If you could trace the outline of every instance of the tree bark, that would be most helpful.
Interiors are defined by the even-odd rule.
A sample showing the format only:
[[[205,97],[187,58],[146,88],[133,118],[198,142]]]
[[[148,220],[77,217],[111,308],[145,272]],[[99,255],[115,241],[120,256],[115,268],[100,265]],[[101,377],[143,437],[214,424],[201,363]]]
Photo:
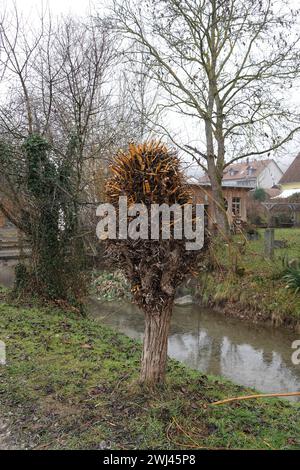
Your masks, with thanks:
[[[213,168],[208,170],[208,174],[211,184],[213,199],[214,211],[216,218],[216,222],[217,228],[221,235],[226,238],[229,234],[229,226],[228,219],[225,206],[223,193],[222,188],[222,184],[217,175],[216,176],[217,168]]]
[[[228,220],[225,208],[223,193],[222,188],[222,175],[219,171],[215,161],[213,134],[212,126],[210,120],[207,120],[205,124],[206,135],[207,149],[207,172],[211,185],[213,200],[214,211],[216,218],[216,223],[218,231],[220,232],[222,236],[227,237],[229,234],[229,227]]]
[[[141,364],[140,381],[149,385],[155,385],[164,382],[167,359],[168,337],[173,302],[168,302],[163,308],[161,312],[152,314],[148,312],[145,313],[145,332],[143,346],[143,351]]]
[[[212,10],[211,15],[212,18],[209,30],[209,42],[211,54],[211,61],[208,74],[208,97],[207,116],[205,120],[205,128],[207,151],[207,172],[210,180],[213,198],[213,202],[214,210],[218,232],[226,239],[229,234],[229,227],[222,188],[223,169],[225,153],[225,147],[223,131],[223,116],[224,112],[223,105],[218,92],[217,63],[219,53],[218,49],[217,12],[218,9],[216,0],[212,0],[211,5]],[[217,112],[217,118],[214,126],[215,116],[215,112]],[[214,152],[217,146],[217,153]]]

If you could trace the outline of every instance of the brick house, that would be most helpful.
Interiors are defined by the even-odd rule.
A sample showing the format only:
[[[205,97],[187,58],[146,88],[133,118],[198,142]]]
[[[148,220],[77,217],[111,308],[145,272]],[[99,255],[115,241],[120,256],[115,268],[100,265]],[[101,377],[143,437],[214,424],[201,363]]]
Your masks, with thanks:
[[[245,187],[227,186],[222,187],[225,202],[225,206],[227,209],[227,213],[229,225],[232,226],[234,220],[239,220],[245,222],[247,221],[247,197],[248,193],[251,188]],[[200,204],[204,204],[208,228],[213,229],[216,222],[216,218],[211,187],[209,184],[200,183],[193,179],[189,179],[189,185],[193,193],[194,202]]]

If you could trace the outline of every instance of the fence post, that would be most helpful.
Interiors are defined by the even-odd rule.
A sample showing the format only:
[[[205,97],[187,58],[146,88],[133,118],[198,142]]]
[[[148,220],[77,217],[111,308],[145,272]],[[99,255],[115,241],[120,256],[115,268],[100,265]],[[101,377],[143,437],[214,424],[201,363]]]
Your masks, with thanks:
[[[4,342],[0,340],[0,365],[5,365],[6,363],[6,347]]]
[[[268,228],[265,230],[264,239],[264,253],[267,258],[272,259],[274,255],[274,228]]]

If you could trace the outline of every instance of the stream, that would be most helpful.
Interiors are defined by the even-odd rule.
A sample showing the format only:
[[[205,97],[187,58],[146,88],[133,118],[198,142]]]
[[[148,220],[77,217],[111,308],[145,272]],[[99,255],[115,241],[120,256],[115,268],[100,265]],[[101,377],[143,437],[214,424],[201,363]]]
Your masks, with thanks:
[[[300,390],[300,365],[293,365],[291,358],[293,351],[291,345],[294,340],[300,339],[300,335],[280,328],[274,328],[260,324],[256,325],[236,319],[227,317],[210,309],[205,309],[197,305],[182,306],[174,306],[168,349],[169,356],[182,362],[192,368],[209,374],[223,376],[238,384],[251,387],[264,393],[293,392]],[[129,303],[101,302],[93,298],[89,305],[90,314],[97,320],[135,339],[143,340],[144,321],[142,313],[134,306]],[[294,397],[290,400],[299,401],[299,397]]]

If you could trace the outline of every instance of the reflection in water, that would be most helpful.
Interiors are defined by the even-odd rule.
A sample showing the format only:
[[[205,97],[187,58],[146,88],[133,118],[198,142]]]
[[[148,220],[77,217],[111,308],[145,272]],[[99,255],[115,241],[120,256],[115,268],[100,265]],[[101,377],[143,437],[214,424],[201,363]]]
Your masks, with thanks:
[[[300,390],[300,366],[293,365],[291,361],[292,350],[291,343],[300,336],[283,329],[275,329],[261,325],[253,325],[229,318],[210,310],[195,306],[175,307],[173,315],[169,340],[169,356],[181,361],[191,367],[215,375],[222,375],[239,384],[252,387],[263,392],[292,392]],[[96,318],[135,339],[142,340],[144,325],[143,316],[136,307],[129,304],[103,303],[93,300],[90,304],[90,312]]]

